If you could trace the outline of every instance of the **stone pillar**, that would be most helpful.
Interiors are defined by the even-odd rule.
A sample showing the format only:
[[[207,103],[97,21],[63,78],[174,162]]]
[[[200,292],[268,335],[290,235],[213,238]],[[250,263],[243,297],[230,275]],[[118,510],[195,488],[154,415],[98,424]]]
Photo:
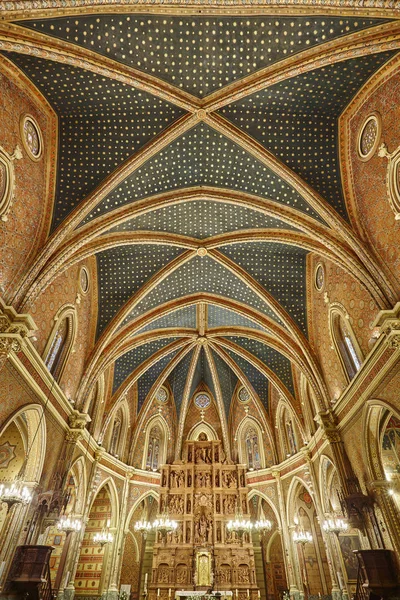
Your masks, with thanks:
[[[125,523],[129,496],[130,480],[134,472],[133,468],[127,471],[125,478],[120,507],[120,513],[118,516],[118,523],[116,528],[115,537],[112,549],[111,563],[110,570],[111,575],[109,588],[107,592],[107,597],[111,600],[118,600],[118,586],[125,539]]]
[[[71,550],[69,558],[66,562],[65,572],[70,572],[69,581],[63,593],[64,600],[73,600],[75,593],[75,587],[74,583],[80,555],[82,544],[89,515],[93,494],[93,486],[95,479],[98,465],[105,451],[101,446],[95,452],[95,459],[92,466],[87,488],[86,503],[83,515],[83,522],[81,531],[76,535],[74,543],[71,546]]]
[[[306,461],[309,471],[314,492],[315,506],[325,547],[328,564],[331,580],[331,592],[333,600],[341,600],[341,598],[348,598],[347,590],[341,591],[337,575],[338,570],[344,576],[339,556],[335,555],[334,548],[334,540],[331,539],[331,534],[326,533],[322,526],[325,516],[323,511],[319,485],[316,476],[313,462],[311,460],[311,456],[308,450],[303,450],[302,452]]]
[[[21,349],[27,337],[38,329],[37,328],[31,316],[27,314],[18,314],[12,306],[7,306],[0,297],[0,371],[5,365],[7,360],[12,353],[18,353]]]
[[[291,598],[295,600],[299,600],[300,596],[299,588],[297,586],[295,569],[294,565],[293,548],[292,541],[286,517],[286,505],[279,471],[273,471],[271,475],[275,476],[277,488],[280,514],[281,518],[282,538],[284,559],[288,584]]]
[[[333,463],[336,468],[341,488],[341,500],[344,512],[351,526],[360,530],[363,534],[368,536],[369,542],[372,548],[374,543],[374,533],[371,528],[369,521],[365,515],[368,514],[373,517],[372,498],[362,492],[359,482],[354,472],[346,452],[339,432],[336,426],[336,419],[331,410],[318,413],[316,419],[322,430],[324,439],[328,440],[333,457]],[[379,548],[379,539],[377,542]]]

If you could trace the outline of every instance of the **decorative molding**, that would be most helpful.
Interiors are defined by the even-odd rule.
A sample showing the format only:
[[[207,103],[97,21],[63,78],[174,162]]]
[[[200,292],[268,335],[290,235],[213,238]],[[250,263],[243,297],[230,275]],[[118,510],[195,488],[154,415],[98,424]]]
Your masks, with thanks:
[[[2,221],[8,221],[8,215],[14,202],[15,180],[14,161],[22,159],[23,157],[21,149],[19,145],[17,145],[14,151],[11,155],[0,145],[0,216]]]
[[[395,220],[400,220],[400,145],[390,154],[385,143],[383,142],[379,148],[378,155],[382,158],[387,158],[388,162],[386,177],[386,184],[389,203],[395,215]]]

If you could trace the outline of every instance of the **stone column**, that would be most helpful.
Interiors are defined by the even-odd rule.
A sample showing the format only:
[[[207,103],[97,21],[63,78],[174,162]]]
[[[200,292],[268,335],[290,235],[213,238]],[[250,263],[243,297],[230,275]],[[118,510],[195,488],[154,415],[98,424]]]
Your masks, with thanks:
[[[87,488],[86,501],[82,520],[83,522],[81,531],[75,536],[75,540],[71,547],[70,557],[66,562],[65,572],[70,572],[69,581],[63,593],[64,600],[73,600],[75,593],[75,585],[74,585],[82,544],[84,538],[85,530],[89,515],[93,494],[93,486],[97,472],[98,465],[105,451],[101,446],[95,450],[95,459],[92,466]]]
[[[328,564],[331,580],[331,592],[333,600],[341,600],[342,597],[348,599],[347,589],[342,591],[341,592],[337,575],[338,570],[343,576],[342,568],[339,557],[335,556],[333,544],[329,534],[325,532],[322,526],[325,516],[323,511],[319,485],[316,476],[313,462],[311,460],[311,456],[308,450],[303,450],[302,452],[308,467],[314,492],[315,507],[325,547]]]
[[[111,563],[110,570],[111,575],[110,580],[110,585],[107,592],[107,597],[111,600],[118,600],[118,587],[124,543],[125,533],[125,523],[129,496],[130,480],[133,474],[134,470],[133,468],[127,470],[125,478],[120,507],[120,513],[118,516],[118,523],[116,529],[115,537],[112,549]]]
[[[297,586],[295,569],[294,565],[293,548],[292,541],[286,517],[286,506],[283,491],[281,479],[279,471],[273,471],[272,474],[276,480],[281,521],[283,552],[287,578],[291,598],[295,600],[299,600],[300,596],[299,588]]]

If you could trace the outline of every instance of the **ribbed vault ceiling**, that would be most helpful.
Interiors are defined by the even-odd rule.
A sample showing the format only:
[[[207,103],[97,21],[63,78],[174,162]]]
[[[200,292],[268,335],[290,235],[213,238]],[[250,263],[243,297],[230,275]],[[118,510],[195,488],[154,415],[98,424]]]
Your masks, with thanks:
[[[368,286],[375,276],[364,265],[355,234],[351,230],[342,186],[339,150],[338,119],[352,98],[371,76],[396,54],[396,50],[382,51],[367,40],[390,35],[391,24],[379,19],[332,16],[185,16],[112,13],[21,21],[8,26],[11,38],[22,34],[27,46],[9,47],[2,55],[23,71],[50,103],[59,119],[58,172],[47,263],[36,276],[46,286],[61,270],[91,254],[96,256],[99,299],[96,344],[88,362],[79,394],[86,395],[100,374],[112,366],[114,401],[136,383],[138,412],[143,414],[160,385],[168,383],[174,394],[177,417],[183,422],[194,390],[208,388],[214,395],[222,421],[228,422],[234,389],[244,384],[268,416],[271,386],[290,402],[296,395],[294,375],[297,368],[304,373],[317,393],[326,393],[318,365],[308,339],[307,292],[311,279],[307,266],[309,254],[315,252],[353,270],[358,279]]]

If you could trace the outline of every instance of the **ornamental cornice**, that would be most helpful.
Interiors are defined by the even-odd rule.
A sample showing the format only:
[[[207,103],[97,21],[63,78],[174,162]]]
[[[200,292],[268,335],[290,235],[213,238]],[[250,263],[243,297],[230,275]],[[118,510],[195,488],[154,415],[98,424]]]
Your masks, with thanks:
[[[239,8],[241,14],[267,14],[273,9],[275,14],[293,14],[293,11],[300,14],[320,14],[322,10],[333,14],[362,16],[398,17],[400,13],[400,0],[369,0],[365,7],[353,0],[222,0],[187,0],[183,5],[182,0],[63,0],[23,0],[9,0],[0,4],[0,15],[4,18],[17,18],[48,17],[50,12],[52,17],[68,14],[81,14],[87,12],[95,13],[115,11],[117,9],[121,12],[131,12],[133,7],[136,11],[145,12],[179,13],[198,14],[200,8],[202,14],[237,14]]]

